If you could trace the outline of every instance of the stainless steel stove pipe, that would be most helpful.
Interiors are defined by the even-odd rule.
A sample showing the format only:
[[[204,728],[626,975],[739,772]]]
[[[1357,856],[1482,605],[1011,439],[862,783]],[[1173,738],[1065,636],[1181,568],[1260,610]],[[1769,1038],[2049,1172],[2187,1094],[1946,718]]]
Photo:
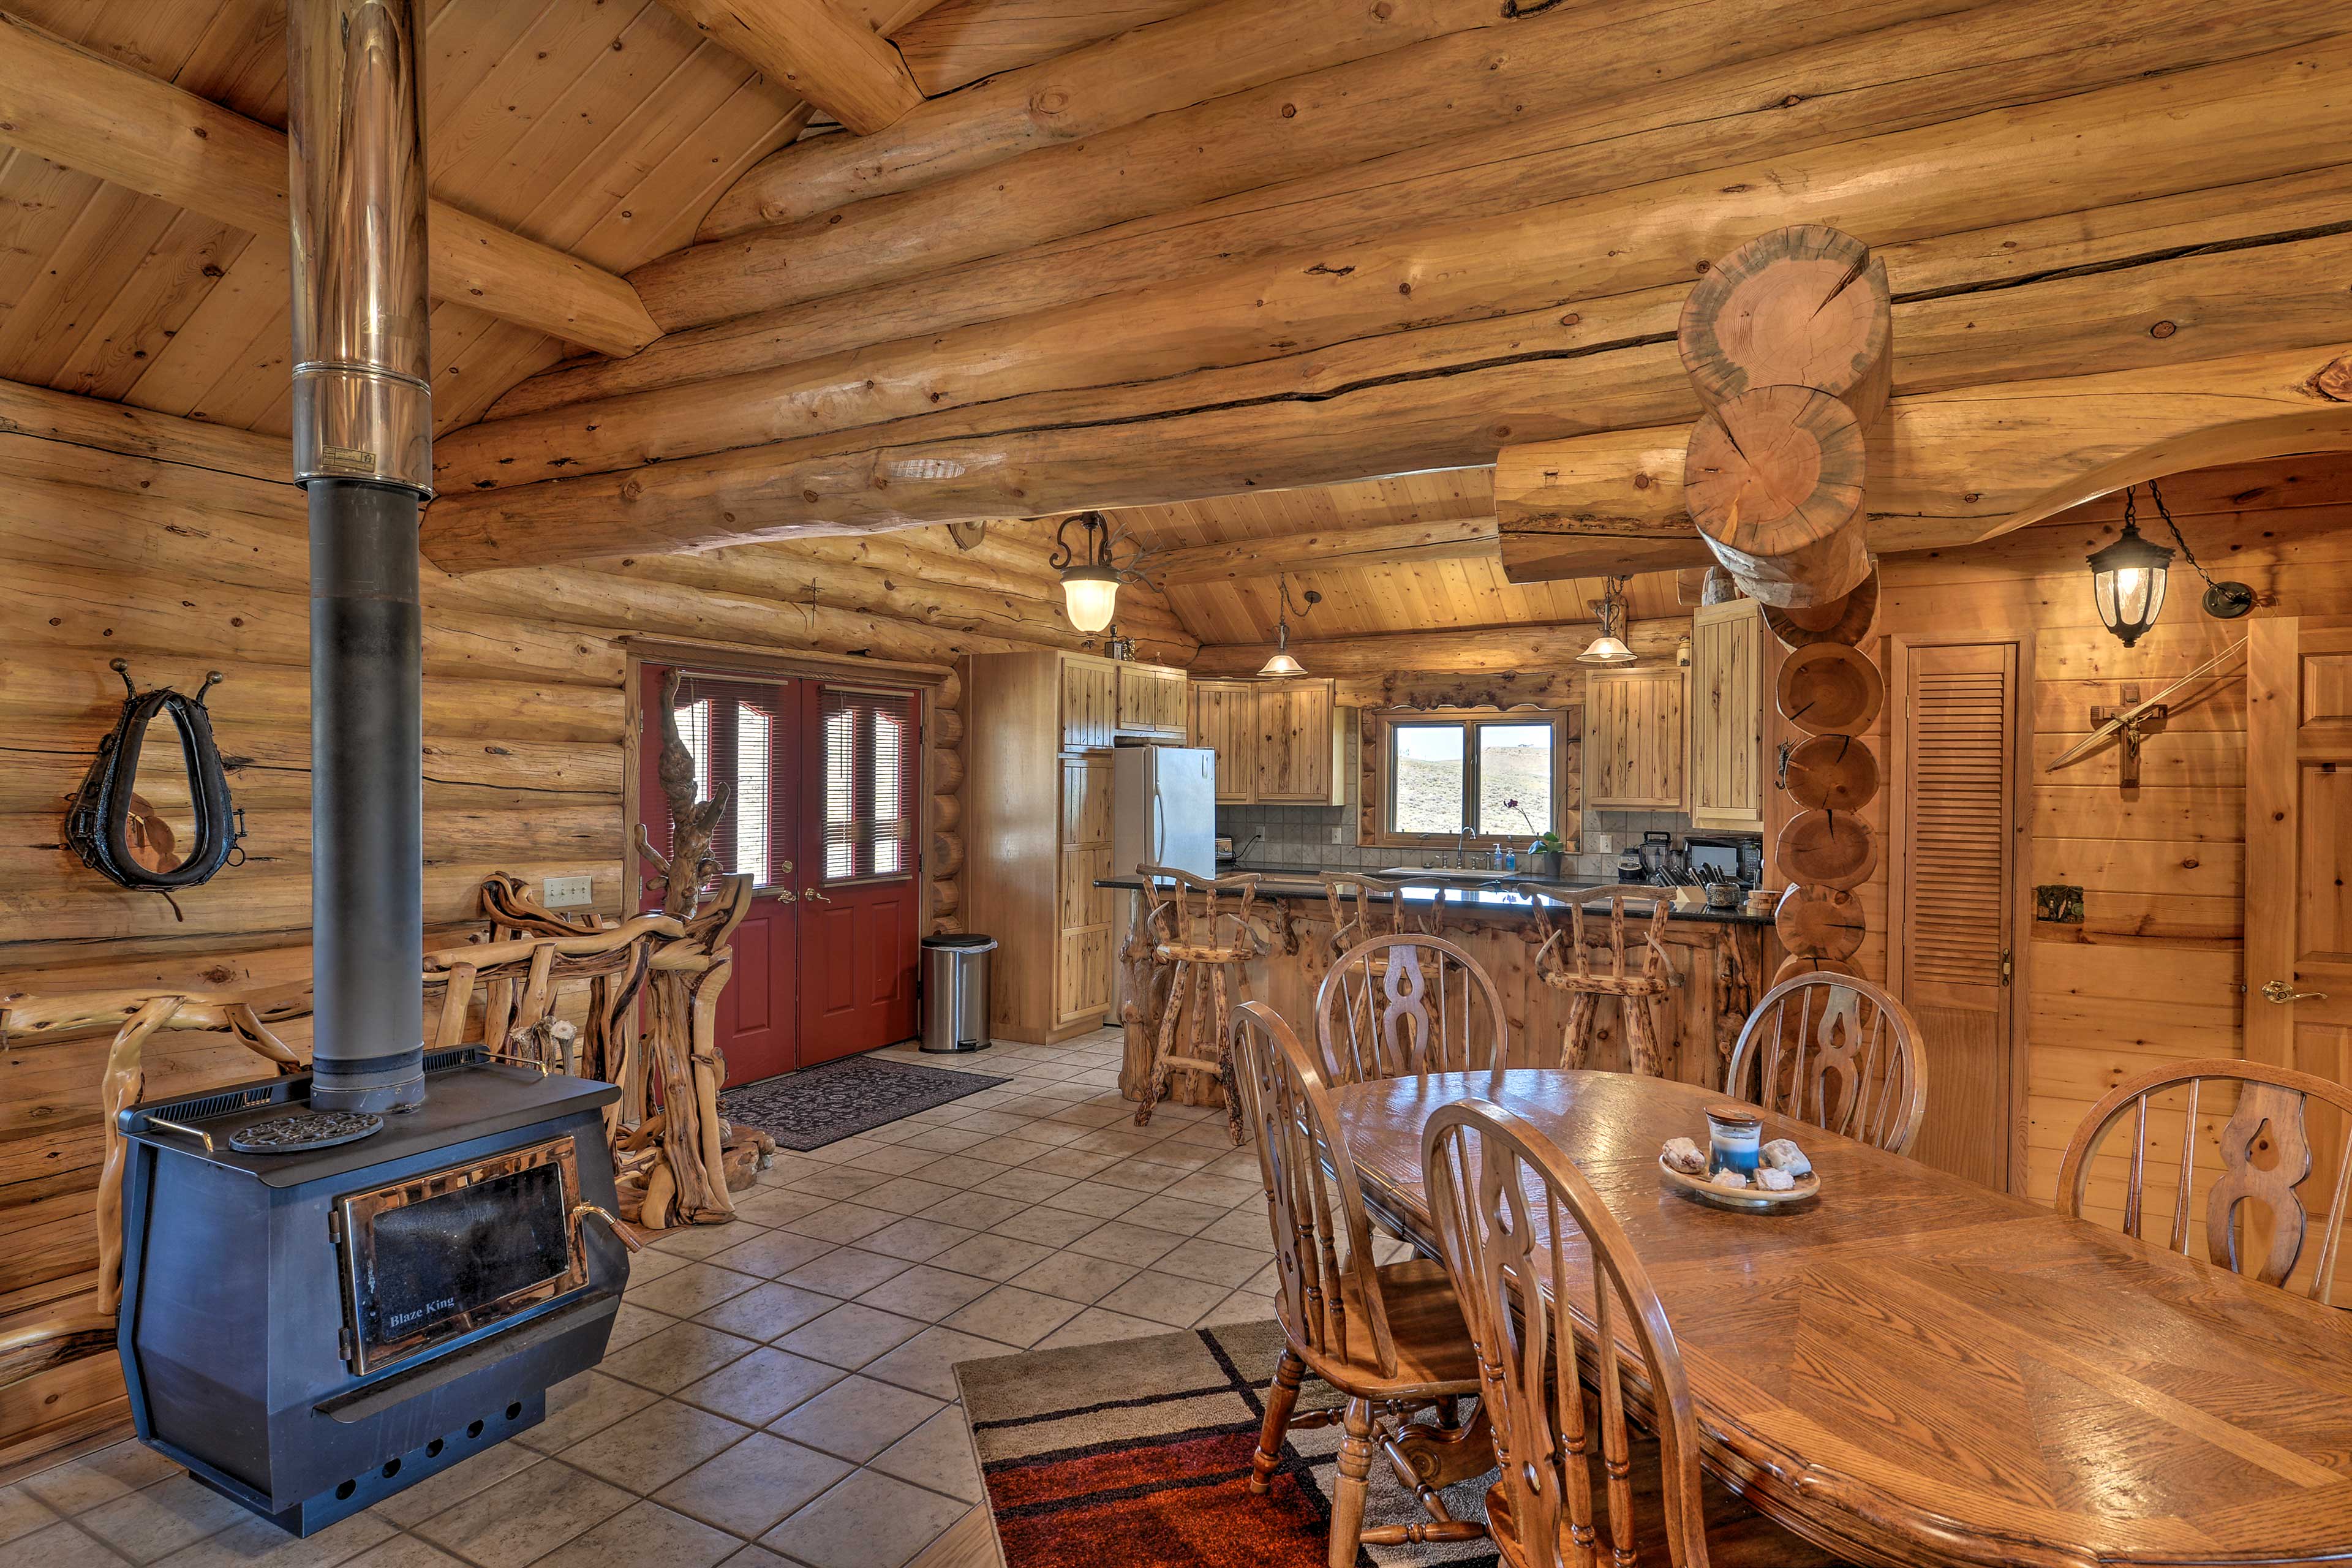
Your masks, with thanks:
[[[290,0],[289,19],[294,468],[309,500],[311,591],[312,843],[315,1023],[313,1105],[332,1110],[395,1110],[422,1102],[421,617],[418,598],[418,519],[431,490],[426,212],[417,0]]]

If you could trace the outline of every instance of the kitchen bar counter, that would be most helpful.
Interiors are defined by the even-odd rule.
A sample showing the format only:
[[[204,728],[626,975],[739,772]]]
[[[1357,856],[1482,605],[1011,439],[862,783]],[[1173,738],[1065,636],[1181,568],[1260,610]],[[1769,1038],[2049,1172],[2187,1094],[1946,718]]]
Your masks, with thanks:
[[[1405,887],[1407,903],[1434,905],[1441,886],[1445,893],[1437,931],[1467,950],[1497,983],[1511,1031],[1513,1065],[1552,1067],[1559,1063],[1570,998],[1541,982],[1533,963],[1541,938],[1534,913],[1537,896],[1546,899],[1551,926],[1564,929],[1569,900],[1612,883],[1449,872]],[[1738,1032],[1783,957],[1770,917],[1696,908],[1676,908],[1663,939],[1671,961],[1669,994],[1653,1007],[1668,1077],[1717,1088]],[[1313,1040],[1315,996],[1332,959],[1333,915],[1316,868],[1261,865],[1221,872],[1258,876],[1250,920],[1262,953],[1244,966],[1239,996],[1269,1002],[1306,1040]],[[1143,880],[1133,875],[1098,879],[1097,888],[1128,894],[1118,1013],[1128,1037],[1121,1089],[1137,1099],[1156,1036],[1166,977],[1147,947],[1134,939],[1147,909]],[[1622,1070],[1630,1065],[1617,999],[1602,998],[1591,1067]],[[1171,1097],[1192,1105],[1218,1103],[1219,1088],[1202,1074],[1175,1074]],[[1585,900],[1587,940],[1606,964],[1607,903]],[[1647,921],[1628,914],[1629,963]],[[1239,899],[1229,893],[1220,906],[1238,910]]]

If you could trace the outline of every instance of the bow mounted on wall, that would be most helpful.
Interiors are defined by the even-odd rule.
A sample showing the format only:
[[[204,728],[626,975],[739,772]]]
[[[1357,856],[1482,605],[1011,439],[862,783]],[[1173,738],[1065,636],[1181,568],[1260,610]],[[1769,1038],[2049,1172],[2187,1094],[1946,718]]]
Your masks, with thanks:
[[[66,839],[83,862],[122,887],[163,895],[205,883],[225,865],[242,862],[243,813],[232,805],[222,756],[215,741],[205,696],[224,677],[213,670],[193,699],[167,686],[141,692],[131,680],[126,661],[117,658],[110,666],[123,679],[127,695],[115,727],[100,742],[96,758],[67,815]],[[179,757],[146,757],[149,728],[159,714],[170,718],[179,742]],[[185,918],[173,901],[175,918]]]

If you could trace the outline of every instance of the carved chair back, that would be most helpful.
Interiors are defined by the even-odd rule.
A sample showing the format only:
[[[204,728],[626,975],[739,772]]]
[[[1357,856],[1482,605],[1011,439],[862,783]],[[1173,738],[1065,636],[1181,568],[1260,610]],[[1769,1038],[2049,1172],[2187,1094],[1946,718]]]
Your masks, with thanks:
[[[1335,959],[1351,947],[1377,937],[1433,932],[1444,895],[1442,887],[1427,912],[1417,917],[1411,912],[1404,896],[1405,882],[1357,873],[1324,873],[1319,878],[1334,927],[1328,942],[1328,952]],[[1375,894],[1390,895],[1385,910],[1371,900]]]
[[[1730,1058],[1725,1093],[1895,1153],[1908,1150],[1924,1115],[1927,1089],[1922,1037],[1917,1022],[1901,1002],[1866,979],[1816,972],[1797,976],[1767,991],[1743,1026]]]
[[[1633,1453],[1622,1380],[1630,1362],[1648,1385],[1662,1472],[1661,1498],[1670,1562],[1702,1568],[1707,1562],[1694,1408],[1671,1324],[1633,1247],[1596,1192],[1562,1150],[1533,1124],[1492,1102],[1467,1100],[1442,1106],[1426,1125],[1423,1152],[1424,1182],[1441,1249],[1476,1352],[1483,1406],[1490,1419],[1507,1521],[1496,1535],[1517,1547],[1513,1568],[1634,1562]],[[1580,1361],[1599,1392],[1589,1407],[1580,1384]],[[1599,1499],[1591,1463],[1596,1445],[1602,1466]]]
[[[1486,1071],[1496,1087],[1507,1064],[1507,1024],[1499,990],[1491,977],[1467,951],[1446,938],[1421,935],[1380,937],[1357,945],[1337,958],[1318,987],[1316,1005],[1317,1036],[1326,1070],[1332,1081],[1344,1083],[1453,1071]]]
[[[1257,955],[1263,948],[1249,922],[1260,877],[1255,872],[1207,879],[1176,868],[1143,863],[1137,866],[1137,874],[1147,883],[1145,925],[1161,962],[1181,959],[1207,962],[1234,962]],[[1221,900],[1227,895],[1238,896],[1238,904],[1233,909],[1221,908]]]
[[[1538,973],[1557,988],[1572,989],[1575,982],[1641,980],[1662,991],[1667,984],[1672,963],[1664,941],[1673,897],[1666,889],[1629,885],[1596,889],[1571,896],[1566,902],[1570,924],[1565,932],[1553,926],[1544,897],[1537,897],[1533,908],[1540,942],[1535,962]],[[1605,971],[1595,972],[1592,949],[1587,946],[1585,904],[1607,899],[1610,912],[1607,929],[1609,963]],[[1648,926],[1639,934],[1638,967],[1629,973],[1628,905],[1637,920],[1646,911]]]
[[[1229,1034],[1244,1114],[1255,1140],[1267,1200],[1278,1278],[1276,1313],[1291,1343],[1309,1360],[1377,1365],[1383,1375],[1394,1377],[1399,1363],[1372,1256],[1371,1234],[1353,1158],[1339,1132],[1323,1072],[1282,1017],[1265,1003],[1247,1000],[1235,1008]],[[1350,1294],[1362,1305],[1363,1321],[1350,1318]]]
[[[2306,1115],[2313,1098],[2336,1107],[2344,1132],[2307,1295],[2328,1305],[2352,1180],[2352,1090],[2313,1074],[2234,1058],[2210,1058],[2170,1064],[2120,1083],[2088,1111],[2064,1150],[2057,1184],[2057,1205],[2063,1214],[2080,1217],[2095,1157],[2110,1129],[2130,1112],[2132,1144],[2125,1174],[2123,1230],[2143,1238],[2153,1100],[2171,1090],[2186,1089],[2185,1106],[2155,1113],[2180,1118],[2168,1247],[2190,1253],[2201,1088],[2215,1081],[2237,1086],[2235,1107],[2218,1134],[2220,1172],[2206,1194],[2203,1215],[2207,1256],[2212,1263],[2273,1286],[2286,1286],[2303,1253],[2310,1218],[2301,1188],[2312,1173],[2314,1150]],[[2257,1209],[2267,1216],[2268,1245],[2257,1257],[2245,1248],[2261,1231],[2249,1222]]]

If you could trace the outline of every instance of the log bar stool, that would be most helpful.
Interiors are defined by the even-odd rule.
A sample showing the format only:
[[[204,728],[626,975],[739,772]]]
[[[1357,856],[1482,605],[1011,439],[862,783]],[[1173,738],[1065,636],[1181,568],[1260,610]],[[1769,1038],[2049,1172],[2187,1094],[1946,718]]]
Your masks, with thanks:
[[[1411,1458],[1402,1445],[1404,1417],[1428,1406],[1450,1410],[1459,1396],[1477,1392],[1479,1370],[1444,1265],[1422,1258],[1375,1267],[1370,1232],[1356,1168],[1334,1115],[1324,1075],[1285,1022],[1265,1003],[1244,1002],[1233,1020],[1230,1045],[1265,1183],[1278,1279],[1276,1306],[1286,1345],[1267,1393],[1260,1441],[1252,1463],[1251,1490],[1264,1496],[1279,1467],[1286,1432],[1339,1423],[1345,1426],[1332,1505],[1328,1561],[1332,1568],[1355,1568],[1360,1546],[1473,1540],[1487,1533],[1479,1523],[1454,1520],[1435,1489],[1415,1482]],[[1364,1529],[1370,1466],[1376,1445],[1421,1503],[1427,1520]],[[1301,1383],[1309,1371],[1346,1398],[1343,1411],[1296,1412]],[[1416,1425],[1412,1432],[1424,1439],[1435,1430]]]
[[[1255,873],[1208,879],[1173,868],[1143,864],[1137,872],[1151,888],[1154,900],[1145,918],[1156,963],[1172,965],[1151,1061],[1133,1122],[1144,1127],[1165,1091],[1170,1072],[1182,1070],[1217,1075],[1222,1083],[1231,1140],[1238,1147],[1244,1137],[1241,1104],[1234,1089],[1228,1031],[1232,994],[1242,984],[1238,966],[1265,951],[1247,923],[1260,878]],[[1238,910],[1220,912],[1218,899],[1226,892],[1239,894]],[[1181,1020],[1189,1020],[1186,1054],[1177,1050]],[[1227,968],[1234,969],[1229,990]]]
[[[1867,979],[1815,972],[1782,982],[1765,994],[1742,1028],[1726,1074],[1726,1094],[1897,1154],[1907,1151],[1924,1117],[1927,1086],[1920,1025],[1902,1003]],[[1748,1089],[1752,1066],[1756,1092]]]
[[[2352,1179],[2352,1089],[2302,1071],[2233,1058],[2211,1058],[2170,1064],[2120,1083],[2089,1110],[2063,1151],[2055,1199],[2061,1213],[2081,1218],[2093,1159],[2111,1127],[2129,1110],[2132,1118],[2131,1148],[2124,1173],[2123,1230],[2142,1238],[2152,1099],[2185,1087],[2185,1107],[2166,1112],[2182,1118],[2168,1247],[2186,1255],[2191,1251],[2192,1185],[2197,1171],[2200,1090],[2205,1083],[2222,1082],[2236,1088],[2235,1108],[2218,1133],[2220,1171],[2208,1192],[2203,1214],[2205,1251],[2212,1264],[2284,1288],[2294,1273],[2305,1245],[2308,1215],[2301,1187],[2312,1173],[2314,1152],[2306,1116],[2310,1100],[2318,1099],[2337,1109],[2345,1140],[2337,1149],[2320,1246],[2305,1293],[2329,1306]],[[2268,1221],[2267,1245],[2257,1257],[2241,1252],[2242,1241],[2261,1239],[2261,1231],[2242,1210],[2262,1209]]]
[[[1404,892],[1407,883],[1354,873],[1323,873],[1319,878],[1331,915],[1333,931],[1328,942],[1329,954],[1336,959],[1354,946],[1380,937],[1433,932],[1444,902],[1444,889],[1439,889],[1429,915],[1417,923],[1410,920]],[[1372,900],[1373,894],[1388,893],[1390,900],[1385,920]],[[1351,900],[1355,907],[1351,915],[1346,907]]]
[[[1540,896],[1534,906],[1542,941],[1536,957],[1536,972],[1545,984],[1570,996],[1570,1015],[1563,1031],[1560,1065],[1573,1069],[1585,1067],[1590,1058],[1598,1003],[1602,995],[1619,998],[1633,1071],[1660,1078],[1664,1070],[1664,1050],[1652,1005],[1667,994],[1672,969],[1663,939],[1672,903],[1670,892],[1632,886],[1594,889],[1568,904],[1570,924],[1567,932],[1552,929]],[[1611,963],[1608,973],[1595,973],[1586,939],[1583,903],[1606,897],[1610,906],[1609,947]],[[1646,901],[1652,908],[1638,973],[1628,973],[1626,906],[1629,901]],[[1558,949],[1566,936],[1569,957],[1564,960]]]
[[[1475,1100],[1441,1106],[1425,1124],[1422,1164],[1431,1213],[1476,1357],[1482,1405],[1490,1421],[1499,1475],[1486,1495],[1489,1527],[1500,1560],[1511,1568],[1559,1568],[1663,1560],[1677,1568],[1706,1568],[1711,1562],[1801,1568],[1832,1561],[1702,1479],[1695,1408],[1672,1326],[1634,1247],[1588,1179],[1542,1130],[1502,1107]],[[1630,1425],[1624,1381],[1631,1371],[1645,1384],[1652,1440],[1636,1440]],[[1598,1387],[1590,1402],[1579,1381],[1580,1353]]]

